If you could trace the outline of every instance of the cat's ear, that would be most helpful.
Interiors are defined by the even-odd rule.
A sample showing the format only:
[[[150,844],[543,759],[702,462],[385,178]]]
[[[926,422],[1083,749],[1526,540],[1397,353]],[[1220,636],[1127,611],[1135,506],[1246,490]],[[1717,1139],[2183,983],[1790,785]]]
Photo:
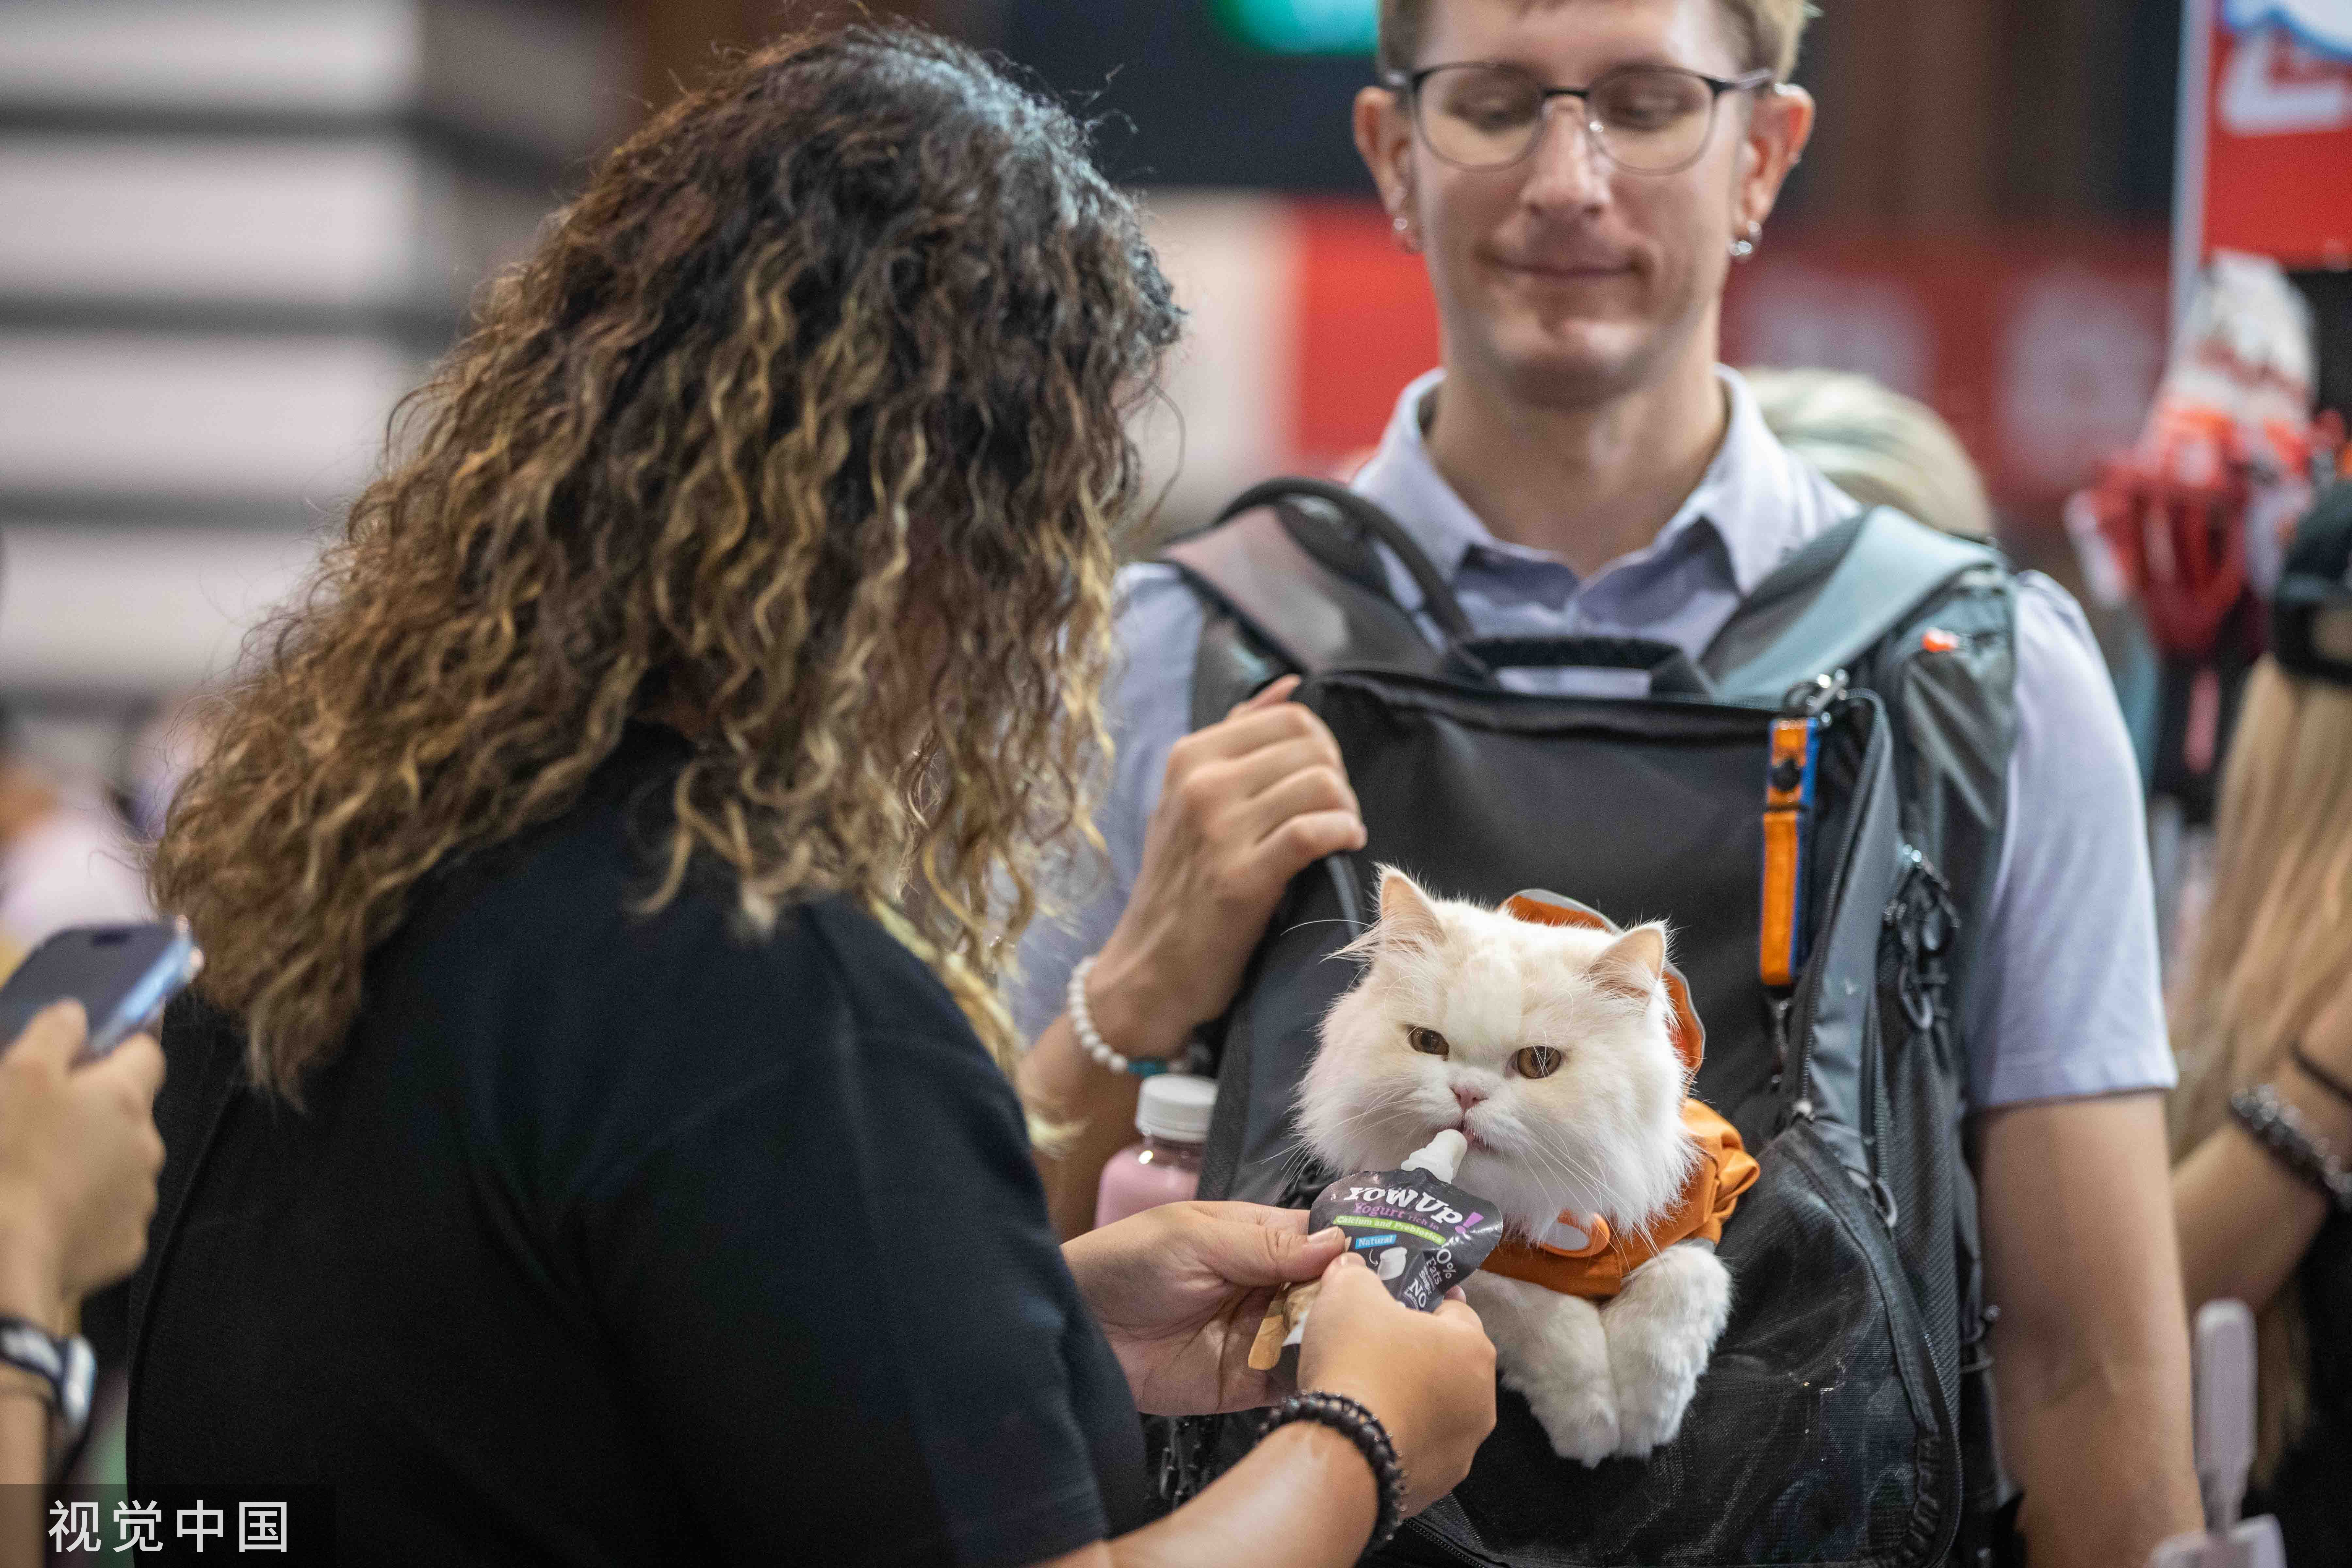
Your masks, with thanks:
[[[1664,930],[1654,921],[1633,929],[1612,942],[1592,961],[1591,973],[1596,984],[1640,1001],[1654,995],[1663,974],[1666,955]]]
[[[1378,920],[1367,937],[1381,948],[1415,947],[1433,949],[1442,945],[1444,930],[1432,900],[1410,876],[1391,866],[1381,868]]]

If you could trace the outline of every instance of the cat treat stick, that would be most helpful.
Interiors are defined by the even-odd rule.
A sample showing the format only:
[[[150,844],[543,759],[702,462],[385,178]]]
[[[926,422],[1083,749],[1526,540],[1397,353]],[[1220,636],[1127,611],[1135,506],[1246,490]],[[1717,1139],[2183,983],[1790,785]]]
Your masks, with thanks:
[[[1327,1186],[1310,1209],[1310,1231],[1339,1226],[1396,1300],[1419,1310],[1433,1310],[1453,1286],[1474,1271],[1501,1238],[1502,1221],[1493,1204],[1451,1184],[1468,1146],[1461,1131],[1444,1129],[1392,1171],[1356,1173]],[[1284,1346],[1299,1342],[1315,1287],[1312,1282],[1285,1290],[1270,1306],[1254,1342],[1249,1364],[1253,1370],[1270,1370]]]

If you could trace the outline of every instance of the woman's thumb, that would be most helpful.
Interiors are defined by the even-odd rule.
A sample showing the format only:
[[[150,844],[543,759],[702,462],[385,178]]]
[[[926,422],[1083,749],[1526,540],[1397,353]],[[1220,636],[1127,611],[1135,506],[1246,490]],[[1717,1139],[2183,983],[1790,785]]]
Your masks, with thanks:
[[[1216,1262],[1217,1271],[1234,1283],[1255,1286],[1290,1283],[1316,1279],[1344,1247],[1344,1239],[1337,1226],[1311,1235],[1273,1226],[1235,1226],[1225,1231],[1226,1255]]]
[[[6,1044],[6,1054],[20,1054],[30,1058],[46,1058],[60,1070],[67,1068],[87,1037],[87,1017],[81,1003],[71,998],[53,1003],[37,1012],[15,1041]]]
[[[1280,1236],[1277,1259],[1286,1280],[1307,1280],[1319,1278],[1336,1258],[1348,1255],[1346,1234],[1335,1225],[1309,1235],[1285,1233]]]

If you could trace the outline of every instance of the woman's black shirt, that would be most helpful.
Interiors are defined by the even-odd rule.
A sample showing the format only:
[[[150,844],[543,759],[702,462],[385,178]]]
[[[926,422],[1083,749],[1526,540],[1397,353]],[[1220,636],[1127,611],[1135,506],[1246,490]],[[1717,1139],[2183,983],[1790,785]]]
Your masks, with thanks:
[[[2287,1287],[2299,1294],[2305,1329],[2309,1375],[2307,1421],[2266,1489],[2248,1498],[2249,1512],[2272,1511],[2280,1521],[2287,1561],[2292,1564],[2352,1563],[2352,1216],[2336,1211],[2325,1222]]]
[[[668,1560],[990,1565],[1030,1563],[1131,1528],[1144,1517],[1139,1427],[1119,1366],[1081,1304],[1051,1230],[1014,1097],[937,979],[868,916],[839,900],[786,910],[767,940],[745,941],[716,878],[648,917],[633,914],[685,743],[667,731],[636,726],[564,818],[436,880],[369,965],[364,1006],[343,1050],[308,1082],[301,1113],[232,1085],[238,1036],[202,1006],[177,1006],[164,1029],[171,1077],[157,1110],[169,1151],[154,1251],[135,1286],[130,1478],[138,1485],[331,1483],[343,1562],[639,1563]]]

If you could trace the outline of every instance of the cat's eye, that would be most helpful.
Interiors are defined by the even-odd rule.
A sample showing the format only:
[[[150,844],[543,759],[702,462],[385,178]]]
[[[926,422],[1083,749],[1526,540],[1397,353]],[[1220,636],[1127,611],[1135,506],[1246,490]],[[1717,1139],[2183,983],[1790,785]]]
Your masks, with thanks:
[[[1408,1043],[1415,1051],[1441,1058],[1449,1056],[1449,1046],[1444,1036],[1435,1030],[1421,1026],[1411,1026],[1406,1029]]]
[[[1563,1062],[1562,1054],[1555,1048],[1545,1047],[1528,1047],[1517,1051],[1513,1058],[1514,1066],[1520,1076],[1529,1079],[1540,1079],[1552,1075]]]

